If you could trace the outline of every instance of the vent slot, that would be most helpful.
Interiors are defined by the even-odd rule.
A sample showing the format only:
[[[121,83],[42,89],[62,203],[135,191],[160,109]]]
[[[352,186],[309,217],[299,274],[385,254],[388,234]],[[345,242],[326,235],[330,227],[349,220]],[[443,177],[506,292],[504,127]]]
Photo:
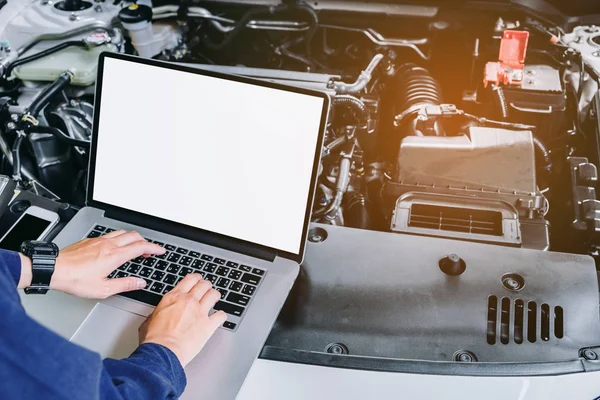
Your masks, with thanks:
[[[516,344],[523,344],[526,340],[532,344],[539,340],[546,342],[553,338],[560,339],[564,338],[564,309],[560,306],[552,307],[544,302],[540,306],[534,301],[527,302],[521,299],[512,300],[508,297],[499,298],[492,295],[488,297],[487,310],[487,325],[486,338],[488,344],[495,345],[498,341],[503,344],[508,344],[512,341]]]
[[[514,329],[514,341],[518,344],[522,344],[523,342],[524,324],[523,326],[524,308],[524,301],[518,298],[515,302],[515,306]]]
[[[445,231],[451,231],[475,234],[480,234],[498,236],[503,236],[502,220],[503,222],[502,213],[496,211],[472,209],[421,204],[412,204],[410,211],[408,226]]]
[[[492,295],[488,299],[488,306],[487,329],[487,343],[493,346],[496,342],[496,336],[497,306],[498,308],[497,301],[497,297]]]
[[[534,302],[528,302],[528,311],[527,322],[528,332],[527,334],[529,342],[534,343],[536,342],[537,334],[536,330],[537,324],[537,304]]]

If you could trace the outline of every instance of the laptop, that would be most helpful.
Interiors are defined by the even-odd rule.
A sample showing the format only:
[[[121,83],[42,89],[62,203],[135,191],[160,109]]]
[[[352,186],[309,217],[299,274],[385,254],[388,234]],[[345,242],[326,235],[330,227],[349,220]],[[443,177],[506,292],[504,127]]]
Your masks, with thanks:
[[[116,296],[94,304],[92,309],[65,304],[79,299],[55,295],[47,299],[52,310],[85,309],[85,318],[80,317],[71,340],[108,356],[126,356],[138,346],[137,329],[161,298],[188,273],[200,273],[221,292],[221,299],[214,307],[227,313],[227,322],[218,330],[202,351],[186,368],[188,383],[184,398],[196,398],[196,393],[207,399],[235,399],[252,364],[257,357],[297,276],[303,258],[329,105],[328,96],[324,93],[119,54],[103,53],[99,61],[86,207],[82,208],[54,240],[61,248],[87,237],[97,237],[116,229],[137,230],[148,240],[167,248],[165,255],[129,260],[109,277],[139,276],[148,281],[145,289]],[[74,324],[69,315],[63,315],[64,324]]]

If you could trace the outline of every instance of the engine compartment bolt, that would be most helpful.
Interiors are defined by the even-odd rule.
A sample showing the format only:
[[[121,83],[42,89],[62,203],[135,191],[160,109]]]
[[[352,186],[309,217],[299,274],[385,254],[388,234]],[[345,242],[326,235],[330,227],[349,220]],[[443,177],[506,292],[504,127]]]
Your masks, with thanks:
[[[94,8],[95,11],[99,13],[103,11],[102,6],[100,5],[96,5]]]
[[[598,356],[597,353],[590,349],[585,349],[582,354],[585,359],[590,360],[598,360]]]
[[[12,130],[16,128],[16,124],[13,122],[9,122],[8,124],[7,122],[7,126],[6,124],[8,130]]]
[[[18,115],[14,113],[10,115],[10,117],[12,121],[17,122],[18,120]]]
[[[69,17],[69,20],[72,21],[78,21],[80,18],[77,14],[73,13],[71,13]]]
[[[600,52],[598,51],[594,52],[591,54],[595,57],[600,57]]]
[[[453,356],[454,361],[461,362],[468,362],[466,363],[474,362],[478,362],[477,358],[474,353],[471,352],[466,350],[460,350],[456,352],[455,352]]]

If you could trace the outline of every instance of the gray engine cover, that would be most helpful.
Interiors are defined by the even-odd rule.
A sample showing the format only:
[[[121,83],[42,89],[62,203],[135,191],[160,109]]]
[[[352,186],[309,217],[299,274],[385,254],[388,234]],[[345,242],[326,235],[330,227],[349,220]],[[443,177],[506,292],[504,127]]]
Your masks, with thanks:
[[[313,229],[325,229],[327,238],[324,242],[308,244],[306,258],[295,286],[267,342],[267,347],[324,353],[329,343],[341,343],[346,346],[350,355],[395,359],[452,361],[457,350],[468,350],[481,362],[541,362],[578,360],[582,348],[600,344],[599,303],[597,275],[593,259],[587,256],[530,250],[443,239],[360,230],[326,225],[314,224]],[[491,295],[510,304],[509,315],[503,322],[499,307],[495,315],[495,344],[488,344],[488,300]],[[449,276],[440,271],[439,260],[450,253],[458,254],[466,263],[466,271],[458,276]],[[525,303],[524,339],[521,345],[515,342],[515,302],[519,298]],[[525,279],[525,286],[515,293],[503,287],[502,278],[506,273],[517,273]],[[528,341],[527,302],[535,302],[537,306],[535,342]],[[555,336],[553,310],[557,305],[563,308],[564,332],[562,339]],[[547,304],[550,312],[548,340],[541,339],[541,306]],[[501,344],[501,324],[509,324],[504,328],[507,344]]]

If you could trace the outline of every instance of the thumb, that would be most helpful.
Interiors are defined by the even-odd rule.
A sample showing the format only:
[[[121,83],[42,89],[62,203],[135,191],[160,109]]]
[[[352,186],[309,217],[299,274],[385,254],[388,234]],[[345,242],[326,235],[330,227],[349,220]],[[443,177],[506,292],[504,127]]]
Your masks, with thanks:
[[[125,292],[142,289],[146,286],[146,282],[144,279],[133,277],[126,277],[122,278],[112,279],[106,281],[106,287],[107,297],[118,293]]]

